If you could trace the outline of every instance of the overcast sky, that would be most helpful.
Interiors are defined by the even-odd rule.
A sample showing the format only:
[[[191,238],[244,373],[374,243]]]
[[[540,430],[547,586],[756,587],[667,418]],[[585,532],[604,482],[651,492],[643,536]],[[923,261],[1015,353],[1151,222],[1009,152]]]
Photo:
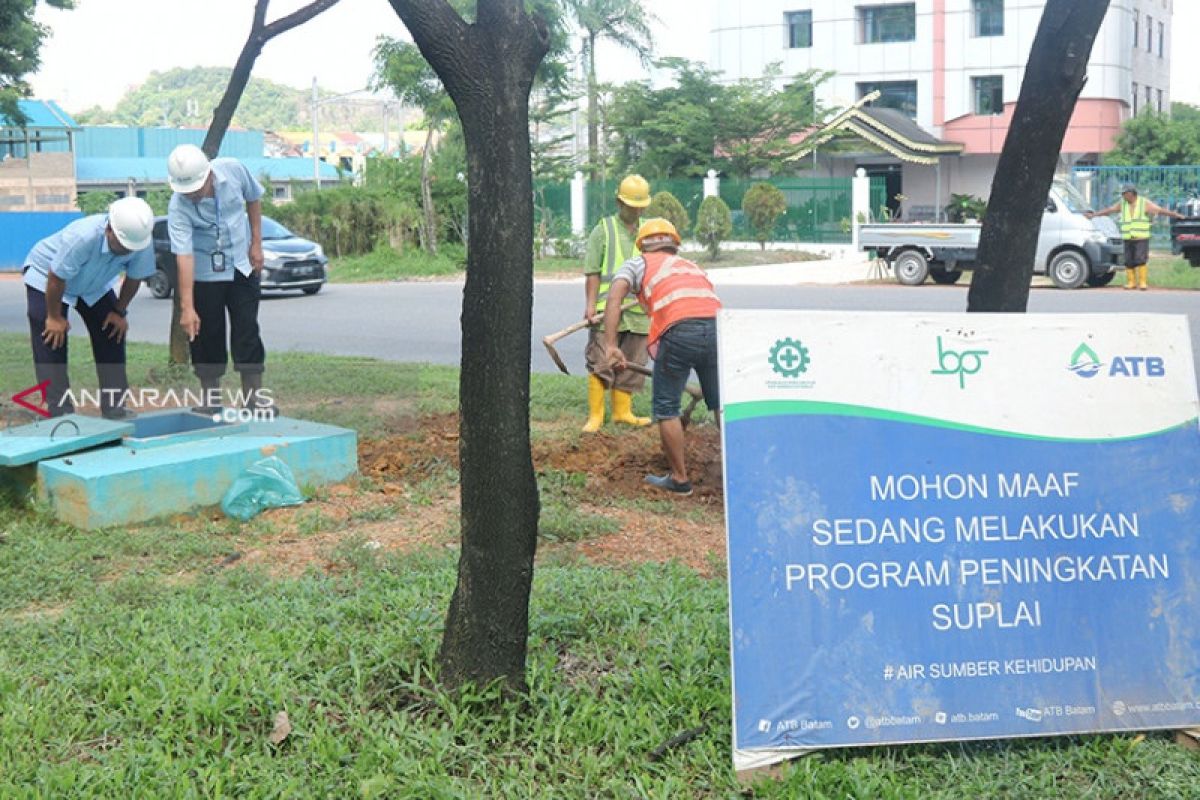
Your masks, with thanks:
[[[39,4],[38,17],[53,33],[42,49],[42,69],[31,78],[36,97],[56,100],[71,112],[98,104],[110,109],[127,89],[144,81],[151,71],[190,66],[232,66],[251,24],[252,0],[78,0],[75,11],[59,11]],[[315,75],[323,89],[347,93],[365,87],[372,70],[370,54],[378,35],[404,36],[403,28],[387,0],[342,0],[339,4],[311,22],[270,41],[255,66],[256,75],[298,88],[308,88]],[[662,20],[657,37],[657,54],[707,60],[710,0],[647,0],[646,5]],[[1200,104],[1200,70],[1186,43],[1191,33],[1200,29],[1200,0],[1175,1],[1172,99]],[[644,75],[635,57],[619,50],[602,51],[599,66],[602,80],[625,81]],[[277,18],[305,4],[306,0],[273,0],[268,19]]]

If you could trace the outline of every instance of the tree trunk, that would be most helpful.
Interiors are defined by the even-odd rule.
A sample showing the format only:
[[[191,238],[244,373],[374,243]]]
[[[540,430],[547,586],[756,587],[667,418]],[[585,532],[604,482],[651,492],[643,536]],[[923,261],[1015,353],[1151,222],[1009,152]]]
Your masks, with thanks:
[[[171,294],[172,306],[169,341],[169,365],[186,367],[190,362],[190,345],[186,334],[182,329],[180,324],[181,310],[179,292],[177,288]]]
[[[422,159],[421,170],[421,198],[423,214],[423,222],[421,228],[422,247],[427,253],[437,256],[437,228],[435,210],[431,190],[431,179],[430,170],[432,155],[435,122],[431,117],[427,122],[428,127]]]
[[[1046,201],[1058,161],[1065,133],[1087,75],[1087,66],[1096,36],[1109,6],[1109,0],[1048,0],[1031,51],[1014,116],[998,163],[982,231],[968,299],[968,311],[1022,312],[1026,310],[1039,232]]]
[[[532,184],[528,105],[535,70],[549,48],[549,33],[544,21],[527,17],[522,0],[477,0],[477,22],[468,26],[445,0],[389,0],[446,87],[462,120],[468,162],[469,246],[462,313],[462,365],[460,381],[460,451],[462,544],[457,583],[448,611],[440,654],[443,681],[449,685],[482,684],[501,678],[509,688],[523,689],[528,630],[528,611],[536,546],[539,505],[530,447],[529,410],[530,339],[532,306]]]
[[[201,149],[211,159],[216,157],[252,72],[256,60],[266,43],[275,37],[306,22],[336,4],[340,0],[316,0],[269,24],[265,23],[270,0],[256,0],[251,31],[235,64],[228,84],[222,98],[215,109]]]
[[[599,151],[598,91],[596,76],[596,60],[595,51],[597,40],[596,34],[589,34],[587,50],[588,61],[586,78],[588,99],[587,121],[588,125],[588,141],[589,179],[593,182],[599,181],[601,177],[601,169]]]

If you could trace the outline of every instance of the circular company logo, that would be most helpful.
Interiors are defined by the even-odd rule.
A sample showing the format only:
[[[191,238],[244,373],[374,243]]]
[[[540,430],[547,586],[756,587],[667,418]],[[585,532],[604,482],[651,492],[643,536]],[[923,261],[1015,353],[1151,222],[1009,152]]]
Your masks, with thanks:
[[[810,360],[809,352],[802,344],[800,340],[786,338],[777,341],[770,351],[769,362],[773,371],[787,378],[794,378],[807,371]]]
[[[1126,705],[1121,701],[1115,701],[1112,705],[1112,711],[1115,716],[1120,717],[1124,715],[1127,711]]]
[[[856,716],[852,716],[848,718],[846,723],[848,728],[851,730],[857,730],[860,726],[860,719]]]

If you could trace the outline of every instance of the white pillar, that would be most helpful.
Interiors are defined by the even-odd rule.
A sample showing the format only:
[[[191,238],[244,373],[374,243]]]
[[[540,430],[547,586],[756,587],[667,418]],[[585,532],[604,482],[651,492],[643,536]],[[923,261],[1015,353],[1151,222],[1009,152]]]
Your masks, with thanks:
[[[852,182],[852,246],[856,252],[859,247],[859,229],[862,222],[870,220],[870,179],[863,168],[858,168]]]
[[[586,181],[582,172],[576,171],[571,182],[571,230],[574,235],[583,235],[586,231]]]
[[[710,169],[703,181],[703,198],[715,196],[719,196],[720,178],[715,170]]]

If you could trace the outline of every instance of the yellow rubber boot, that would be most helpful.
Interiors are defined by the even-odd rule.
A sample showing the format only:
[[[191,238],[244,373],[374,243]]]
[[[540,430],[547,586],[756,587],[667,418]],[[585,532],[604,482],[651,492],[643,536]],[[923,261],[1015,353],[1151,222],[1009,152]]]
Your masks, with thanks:
[[[1148,279],[1148,265],[1143,265],[1137,268],[1138,276],[1138,286],[1139,290],[1146,290],[1148,287],[1147,279]]]
[[[588,386],[588,407],[589,413],[587,423],[582,427],[582,432],[587,433],[597,432],[604,423],[606,388],[602,380],[594,375],[589,375]]]
[[[1125,271],[1126,277],[1125,290],[1131,290],[1136,288],[1136,279],[1137,267],[1126,267]]]
[[[639,427],[648,426],[651,422],[650,418],[634,416],[632,409],[632,395],[627,392],[614,389],[612,393],[612,418],[613,422],[626,424]]]

